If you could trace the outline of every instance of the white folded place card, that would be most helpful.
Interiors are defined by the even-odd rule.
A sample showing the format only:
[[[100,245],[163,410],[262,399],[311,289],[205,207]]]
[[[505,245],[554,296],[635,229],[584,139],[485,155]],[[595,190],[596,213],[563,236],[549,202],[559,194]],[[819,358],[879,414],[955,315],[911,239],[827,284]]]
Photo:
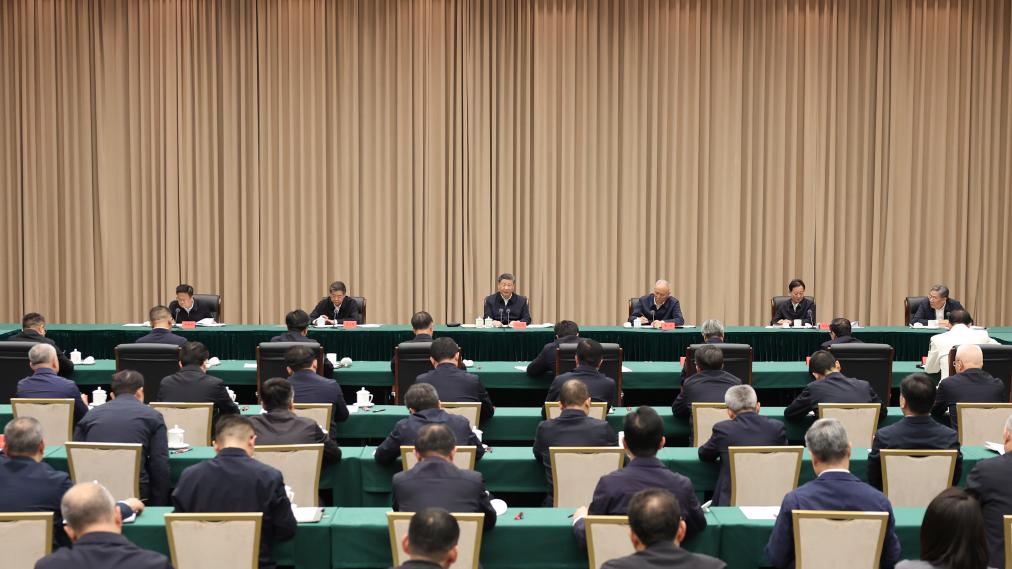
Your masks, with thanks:
[[[775,520],[780,510],[780,506],[752,506],[748,507],[740,507],[739,509],[746,518],[752,520]]]
[[[514,366],[514,370],[515,369],[519,371],[523,371],[526,372],[527,366],[517,365],[519,366]]]
[[[258,368],[256,362],[247,362],[243,364],[243,367],[249,369],[254,369]]]
[[[323,508],[317,507],[293,507],[293,513],[297,523],[312,523],[319,522],[322,518]]]
[[[633,370],[625,366],[622,366],[622,372],[625,373],[632,372]]]
[[[992,451],[996,452],[1000,455],[1004,455],[1005,453],[1004,445],[994,442],[986,441],[984,446],[988,449]]]

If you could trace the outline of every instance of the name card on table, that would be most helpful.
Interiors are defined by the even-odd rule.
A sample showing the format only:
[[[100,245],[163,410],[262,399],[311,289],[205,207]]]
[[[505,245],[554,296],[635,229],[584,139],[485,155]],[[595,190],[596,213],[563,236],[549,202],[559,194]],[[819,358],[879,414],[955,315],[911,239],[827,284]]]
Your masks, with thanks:
[[[510,323],[511,327],[516,330],[525,330],[527,327],[527,323],[522,321],[514,321]]]
[[[663,322],[662,326],[662,330],[673,330],[676,328],[676,324],[673,322]]]
[[[184,321],[180,324],[183,329],[195,329],[196,327],[196,322],[194,321]]]
[[[822,322],[824,323],[819,323],[818,326],[819,330],[829,330],[829,323],[826,323]]]
[[[353,320],[347,320],[343,321],[343,326],[346,330],[355,329],[358,325],[357,321]]]

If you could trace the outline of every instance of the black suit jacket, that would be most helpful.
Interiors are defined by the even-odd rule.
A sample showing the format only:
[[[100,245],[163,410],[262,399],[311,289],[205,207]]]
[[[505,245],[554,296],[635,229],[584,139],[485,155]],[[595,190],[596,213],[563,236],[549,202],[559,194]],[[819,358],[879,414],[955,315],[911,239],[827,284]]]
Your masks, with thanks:
[[[803,298],[796,310],[788,297],[788,299],[780,303],[770,324],[776,324],[778,320],[786,319],[791,320],[800,319],[805,323],[814,325],[816,322],[816,306],[814,302],[807,298]]]
[[[701,554],[694,554],[671,543],[659,542],[631,555],[608,561],[602,565],[602,569],[722,569],[727,566],[722,560]]]
[[[877,430],[868,457],[868,482],[876,488],[882,489],[883,484],[880,453],[881,449],[939,450],[954,449],[958,451],[953,483],[957,484],[961,476],[962,456],[956,431],[937,422],[929,416],[907,416],[897,423]]]
[[[146,499],[148,504],[158,506],[167,505],[170,483],[166,426],[162,415],[131,395],[121,395],[98,407],[93,408],[75,427],[74,441],[142,444],[140,478],[141,499]]]
[[[163,328],[153,328],[151,332],[135,340],[135,343],[152,343],[176,345],[181,347],[188,341],[185,337],[175,334],[171,331]]]
[[[556,357],[556,351],[560,344],[578,343],[582,339],[577,335],[571,335],[560,338],[557,338],[553,341],[545,345],[539,354],[527,367],[526,372],[529,376],[534,377],[550,374],[554,377]]]
[[[952,375],[939,382],[931,414],[944,424],[957,429],[957,417],[956,404],[960,402],[973,403],[998,403],[1007,402],[1004,393],[1004,383],[999,379],[995,378],[984,369],[967,369],[964,372]]]
[[[563,409],[558,418],[550,420],[541,421],[538,426],[533,448],[534,455],[544,466],[549,487],[552,486],[550,447],[596,446],[617,446],[617,435],[610,425],[605,421],[589,417],[581,410]]]
[[[332,301],[328,296],[321,299],[310,314],[311,319],[315,320],[322,315],[327,318],[341,322],[345,320],[354,320],[359,323],[362,323],[361,308],[356,300],[350,296],[346,296],[339,307],[336,311]]]
[[[318,344],[318,342],[303,335],[298,331],[290,330],[289,331],[271,338],[270,342],[298,342]],[[334,375],[334,367],[330,360],[326,358],[324,360],[324,370],[323,377],[333,379]]]
[[[324,464],[331,464],[340,460],[342,455],[336,441],[323,431],[317,423],[311,419],[299,416],[285,408],[250,417],[257,435],[256,445],[263,445],[324,444],[323,459]]]
[[[486,297],[484,303],[484,317],[493,319],[506,324],[513,321],[521,321],[530,324],[532,319],[529,309],[527,298],[517,294],[513,294],[510,298],[508,302],[504,302],[502,296],[497,292]]]
[[[975,493],[979,496],[983,512],[989,553],[989,567],[1001,569],[1012,569],[1005,566],[1004,549],[1005,545],[1002,521],[1003,516],[1012,514],[1012,453],[1007,453],[1001,456],[978,462],[967,478],[967,489]]]
[[[44,462],[36,462],[33,458],[20,456],[8,458],[0,456],[0,512],[54,512],[53,536],[54,546],[69,545],[69,540],[62,530],[61,500],[65,492],[71,488],[73,484],[68,474],[54,469]]]
[[[441,364],[431,371],[422,374],[417,377],[416,383],[429,383],[435,388],[440,400],[446,402],[481,402],[480,421],[484,421],[494,416],[495,408],[489,395],[477,375],[466,372],[451,364]]]
[[[80,537],[72,548],[62,548],[36,562],[35,569],[173,569],[170,561],[166,556],[159,553],[139,548],[120,534],[109,532],[90,532]],[[54,526],[54,532],[58,531],[63,532],[62,527]]]
[[[936,315],[935,310],[931,308],[929,300],[925,298],[919,304],[914,314],[910,319],[909,324],[911,325],[918,323],[926,325],[929,320],[936,320]],[[954,310],[963,309],[963,306],[957,301],[951,298],[947,299],[943,310],[945,319],[949,319]]]
[[[852,343],[863,343],[862,341],[849,335],[844,336],[840,336],[822,343],[821,346],[822,349],[827,349],[832,345]]]
[[[421,410],[412,414],[408,417],[397,422],[391,432],[376,450],[374,457],[379,464],[393,465],[400,457],[400,445],[414,445],[419,431],[423,426],[433,423],[445,423],[454,434],[458,445],[463,446],[477,446],[477,452],[476,459],[481,459],[484,453],[482,444],[473,431],[469,422],[464,416],[450,414],[439,408]]]
[[[588,515],[627,515],[629,502],[634,494],[647,488],[659,488],[667,490],[673,494],[678,501],[683,519],[687,525],[686,536],[690,538],[706,528],[706,519],[698,501],[692,483],[687,477],[671,471],[656,457],[633,458],[624,468],[601,477],[596,485],[592,501],[588,508]],[[574,535],[583,548],[586,544],[585,525],[581,518],[573,526]]]
[[[594,367],[583,365],[579,365],[571,371],[558,376],[551,383],[545,401],[559,401],[562,387],[566,381],[577,379],[585,383],[593,401],[608,402],[609,408],[618,405],[617,384],[615,380],[607,376]]]
[[[741,412],[734,419],[719,422],[714,425],[711,438],[698,448],[699,460],[706,462],[720,461],[720,470],[716,484],[712,502],[712,506],[729,506],[731,496],[730,469],[728,446],[784,446],[788,444],[784,422],[764,417],[755,412]]]
[[[63,377],[68,378],[72,377],[74,369],[73,363],[56,344],[54,340],[48,338],[40,334],[33,329],[23,329],[22,331],[7,338],[8,341],[30,342],[37,343],[45,343],[53,346],[56,350],[60,367],[58,374]]]
[[[670,295],[660,307],[654,307],[654,294],[649,294],[640,297],[634,305],[632,313],[628,321],[630,322],[644,315],[649,322],[660,321],[673,322],[677,325],[684,325],[684,318],[680,309],[680,304],[677,298]]]
[[[155,400],[161,402],[185,402],[190,403],[209,402],[214,403],[215,415],[228,414],[235,414],[241,412],[238,406],[230,397],[222,379],[205,374],[199,366],[188,365],[183,367],[180,371],[166,377],[161,382]]]
[[[178,301],[174,300],[169,303],[168,308],[173,318],[176,322],[191,321],[195,322],[212,316],[211,308],[194,298],[193,305],[189,313],[179,305]]]
[[[858,379],[849,378],[837,372],[829,374],[822,379],[809,383],[804,389],[788,406],[785,410],[785,418],[792,420],[802,419],[811,411],[817,412],[819,403],[877,403],[881,405],[880,422],[886,417],[888,410],[887,404],[881,400],[877,394],[867,381]]]
[[[288,379],[294,391],[294,402],[299,403],[329,403],[333,404],[331,435],[336,437],[338,423],[346,421],[350,415],[340,387],[335,380],[325,378],[308,369],[295,372]]]
[[[440,507],[450,512],[469,513],[484,513],[484,530],[493,529],[496,522],[496,513],[491,504],[482,475],[476,471],[460,469],[449,461],[438,458],[425,458],[415,465],[412,469],[395,474],[392,481],[393,491],[393,511],[417,512],[428,507]]]
[[[728,389],[741,384],[741,380],[732,374],[723,370],[700,370],[684,381],[680,391],[672,405],[672,410],[674,415],[681,418],[691,418],[691,408],[693,402],[723,403],[725,394]]]
[[[277,469],[251,458],[242,448],[224,448],[211,461],[204,461],[186,469],[182,474],[172,496],[176,512],[263,512],[260,549],[260,569],[270,569],[275,566],[271,556],[272,544],[277,541],[286,541],[295,536],[297,525],[290,503],[285,491],[282,473]]]

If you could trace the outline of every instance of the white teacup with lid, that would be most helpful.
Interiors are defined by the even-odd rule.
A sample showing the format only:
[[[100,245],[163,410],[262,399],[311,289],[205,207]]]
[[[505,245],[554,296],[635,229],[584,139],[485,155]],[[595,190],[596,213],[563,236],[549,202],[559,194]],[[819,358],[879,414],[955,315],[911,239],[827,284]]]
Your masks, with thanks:
[[[175,426],[167,431],[168,439],[168,446],[176,448],[182,447],[186,445],[185,440],[185,430],[177,425],[173,425]]]

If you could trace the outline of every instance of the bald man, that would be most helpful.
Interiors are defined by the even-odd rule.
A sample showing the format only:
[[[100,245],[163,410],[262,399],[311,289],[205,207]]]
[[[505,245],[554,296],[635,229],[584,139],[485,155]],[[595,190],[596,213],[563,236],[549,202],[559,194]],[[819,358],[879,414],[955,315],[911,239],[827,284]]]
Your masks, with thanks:
[[[960,402],[973,403],[997,403],[1008,402],[1009,398],[1007,388],[1002,382],[983,369],[983,356],[981,348],[974,344],[965,344],[957,348],[954,363],[956,374],[940,381],[937,388],[934,404],[931,411],[932,415],[941,422],[957,429],[956,404]]]
[[[672,322],[679,326],[685,324],[678,299],[671,295],[670,284],[665,280],[657,280],[652,293],[640,297],[634,306],[629,322],[639,321],[645,325],[651,325],[656,328],[661,327],[664,322]]]

